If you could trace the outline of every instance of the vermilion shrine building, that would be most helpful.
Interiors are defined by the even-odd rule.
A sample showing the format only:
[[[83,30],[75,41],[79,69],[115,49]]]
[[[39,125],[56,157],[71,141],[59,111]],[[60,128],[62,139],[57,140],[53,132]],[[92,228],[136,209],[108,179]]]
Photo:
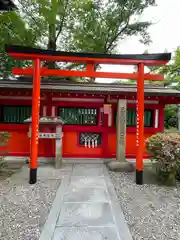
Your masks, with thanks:
[[[179,102],[180,92],[174,91],[160,87],[155,86],[147,87],[144,92],[144,80],[163,80],[163,76],[155,74],[147,74],[143,71],[145,66],[165,65],[171,58],[171,53],[155,54],[145,54],[125,55],[94,53],[85,53],[67,52],[47,50],[11,45],[13,46],[6,46],[7,53],[12,57],[18,60],[32,60],[33,66],[25,69],[19,68],[12,69],[15,75],[28,75],[33,76],[33,82],[28,81],[1,82],[0,87],[2,90],[2,107],[1,111],[2,125],[2,130],[12,131],[12,138],[9,144],[9,155],[20,156],[30,156],[30,183],[33,184],[37,181],[37,162],[39,156],[46,157],[55,157],[56,166],[60,167],[62,161],[62,157],[87,158],[114,158],[123,161],[127,157],[136,157],[136,184],[143,184],[143,159],[146,155],[144,140],[151,135],[159,131],[163,131],[163,114],[165,103],[174,103]],[[47,82],[41,78],[50,76],[57,76],[114,78],[137,79],[137,91],[135,86],[131,86],[90,84],[80,84],[66,83],[51,81]],[[137,72],[131,74],[96,71],[94,67],[98,64],[124,64],[137,66]],[[85,65],[85,70],[52,69],[44,66],[44,62],[71,62]],[[32,118],[28,120],[30,126],[23,124],[25,119],[29,118],[32,114]],[[46,140],[45,137],[50,135],[57,140]],[[44,122],[47,115],[49,123],[56,124],[51,126]],[[41,133],[41,123],[46,130],[46,132]],[[39,114],[45,118],[39,118]],[[42,139],[38,145],[40,136]],[[55,121],[54,117],[58,117]],[[28,135],[31,140],[28,140]],[[51,134],[47,133],[48,130]]]
[[[71,83],[61,80],[47,80],[43,79],[41,85],[40,116],[61,116],[65,123],[63,126],[63,141],[62,153],[64,158],[116,158],[116,131],[116,118],[117,106],[122,102],[127,104],[126,137],[126,158],[136,158],[136,86],[132,84],[128,85],[116,84],[95,84]],[[27,135],[28,129],[28,125],[23,121],[31,116],[32,94],[32,79],[24,77],[23,80],[8,80],[0,81],[0,116],[1,122],[0,127],[0,131],[7,131],[12,134],[12,138],[9,142],[8,151],[8,155],[14,157],[29,157],[30,153],[30,141]],[[175,90],[169,89],[162,86],[154,84],[150,85],[146,84],[145,89],[144,134],[146,138],[158,132],[164,131],[164,109],[166,104],[176,104],[180,102],[180,92]],[[39,157],[51,158],[55,156],[55,152],[54,148],[55,140],[44,139],[40,139],[39,146]],[[148,157],[144,147],[144,158]],[[122,119],[118,120],[121,124]],[[107,110],[107,114],[103,113]]]

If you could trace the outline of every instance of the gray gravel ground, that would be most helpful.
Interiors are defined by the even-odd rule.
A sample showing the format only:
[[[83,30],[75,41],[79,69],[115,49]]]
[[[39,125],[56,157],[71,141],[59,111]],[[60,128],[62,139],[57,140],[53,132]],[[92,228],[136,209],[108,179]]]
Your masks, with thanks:
[[[29,172],[27,166],[23,167],[22,171],[12,176],[8,179],[0,183],[0,240],[36,240],[40,237],[40,232],[44,224],[49,212],[54,198],[57,190],[60,184],[60,180],[64,173],[60,174],[60,170],[56,170],[51,166],[47,166],[38,168],[38,182],[34,185],[30,185],[28,182],[28,178]]]
[[[180,184],[177,185],[177,187],[168,187],[149,184],[145,184],[141,186],[136,185],[134,179],[134,173],[121,173],[109,172],[117,194],[120,203],[130,230],[134,240],[151,240],[155,239],[160,240],[180,240]]]

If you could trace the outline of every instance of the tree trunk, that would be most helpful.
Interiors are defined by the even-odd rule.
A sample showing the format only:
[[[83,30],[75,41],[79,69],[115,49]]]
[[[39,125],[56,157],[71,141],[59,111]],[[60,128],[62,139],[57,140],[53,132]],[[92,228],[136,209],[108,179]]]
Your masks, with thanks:
[[[48,43],[47,47],[49,51],[50,50],[56,51],[57,46],[56,45],[56,28],[55,24],[50,24],[49,27],[49,36]],[[47,64],[48,68],[53,69],[56,67],[56,63],[54,62],[47,62]]]

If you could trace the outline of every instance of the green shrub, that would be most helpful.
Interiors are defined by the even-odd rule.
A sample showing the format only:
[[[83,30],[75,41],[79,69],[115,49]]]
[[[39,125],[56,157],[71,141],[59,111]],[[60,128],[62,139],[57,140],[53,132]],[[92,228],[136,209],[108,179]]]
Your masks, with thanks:
[[[155,164],[156,171],[158,179],[163,183],[167,185],[175,185],[177,176],[178,176],[178,172],[180,168],[180,136],[179,134],[175,132],[171,133],[165,132],[167,133],[159,133],[150,137],[146,142],[146,147],[151,159]]]
[[[8,142],[11,137],[11,136],[12,135],[7,132],[0,132],[0,146],[7,146]]]

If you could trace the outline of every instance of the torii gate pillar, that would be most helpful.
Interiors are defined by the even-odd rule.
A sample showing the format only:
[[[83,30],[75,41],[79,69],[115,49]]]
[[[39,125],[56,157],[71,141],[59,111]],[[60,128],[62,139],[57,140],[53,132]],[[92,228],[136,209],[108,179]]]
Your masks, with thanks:
[[[38,153],[39,133],[39,121],[40,101],[40,59],[35,59],[34,62],[33,84],[33,88],[32,105],[32,124],[31,133],[30,160],[30,172],[29,183],[32,184],[36,183],[37,179],[37,175],[38,157]]]
[[[137,89],[137,98],[136,109],[137,107],[136,114],[137,114],[136,119],[136,126],[137,124],[136,131],[136,145],[137,149],[136,158],[136,184],[140,184],[139,185],[143,184],[143,161],[144,143],[144,64],[142,63],[141,62],[138,66],[138,70]]]

